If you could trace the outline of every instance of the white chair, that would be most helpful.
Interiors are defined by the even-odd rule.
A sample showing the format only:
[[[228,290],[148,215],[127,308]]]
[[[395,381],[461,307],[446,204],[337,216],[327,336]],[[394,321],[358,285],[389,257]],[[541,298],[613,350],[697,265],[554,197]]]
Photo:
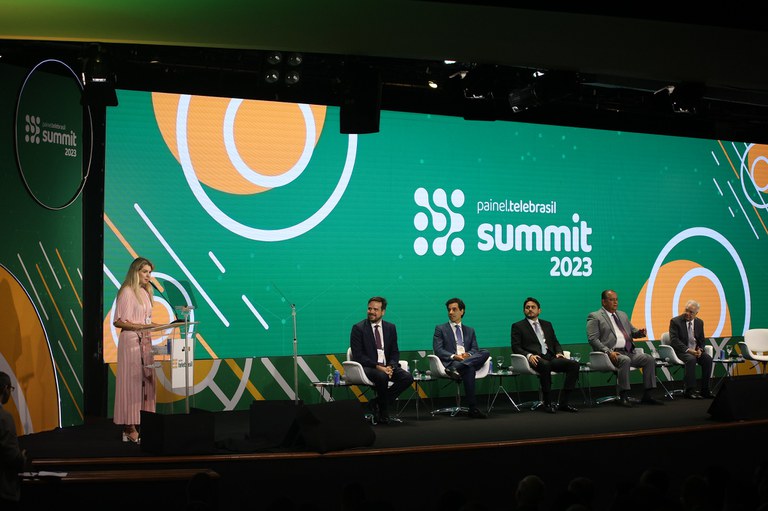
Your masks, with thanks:
[[[449,413],[452,417],[462,412],[466,413],[470,410],[466,407],[461,406],[461,388],[462,380],[455,380],[448,375],[442,362],[436,355],[432,354],[427,356],[429,363],[432,378],[448,379],[456,383],[456,406],[442,408],[432,411],[432,415],[443,413]],[[476,380],[481,379],[486,377],[490,371],[491,356],[489,357],[481,368],[477,370],[475,376]]]
[[[590,361],[586,364],[589,368],[590,372],[594,371],[611,373],[609,380],[614,377],[618,377],[618,368],[612,363],[608,354],[598,351],[592,351],[590,354]],[[599,404],[615,401],[619,399],[618,391],[615,395],[607,396],[596,399],[594,403]],[[634,351],[641,354],[645,352],[644,348],[635,346]],[[635,367],[630,367],[631,372],[639,369]],[[616,383],[618,386],[618,381]]]
[[[531,367],[527,357],[521,354],[512,353],[511,358],[511,363],[510,367],[515,374],[524,375],[533,375],[537,377],[537,381],[538,383],[539,374]],[[536,410],[543,405],[542,394],[540,383],[539,386],[539,399],[537,400],[521,403],[520,406],[524,407],[528,407],[532,410]]]
[[[365,387],[362,395],[365,395],[366,391],[374,388],[374,383],[368,378],[363,369],[363,366],[358,362],[352,360],[352,355],[351,348],[347,348],[346,360],[342,362],[344,373],[343,377],[345,382],[349,385],[355,385]],[[400,361],[400,366],[407,371],[408,367],[407,361]],[[365,417],[375,424],[373,414],[366,414]],[[393,417],[390,417],[391,420],[399,420]],[[389,387],[393,383],[389,382]]]
[[[617,378],[618,372],[618,368],[612,363],[608,354],[600,351],[592,351],[590,354],[590,359],[588,363],[588,366],[591,372],[610,372],[609,381],[613,378]],[[601,404],[616,401],[620,398],[617,392],[612,395],[595,399],[595,404]]]
[[[669,366],[674,366],[675,373],[679,372],[681,368],[684,368],[685,364],[678,356],[670,344],[670,339],[669,332],[664,332],[661,337],[659,346],[658,347],[659,358]],[[674,389],[667,392],[668,397],[673,398],[674,395],[680,395],[684,394],[684,388]]]
[[[659,356],[661,360],[672,366],[675,366],[675,373],[679,372],[680,368],[684,368],[685,364],[678,356],[670,344],[670,337],[669,332],[664,332],[661,337],[658,349]],[[667,391],[667,394],[671,399],[673,395],[679,395],[684,394],[684,389],[675,389],[671,391]],[[714,350],[710,344],[704,347],[705,353],[713,358]]]
[[[755,329],[750,329],[745,333],[743,341],[737,344],[741,352],[743,359],[762,364],[762,373],[766,375],[766,366],[768,363],[768,329],[764,328],[757,328]]]
[[[344,369],[344,380],[349,384],[367,386],[372,388],[374,385],[366,375],[361,364],[352,360],[351,348],[347,348],[346,360],[341,363]],[[407,361],[400,361],[399,363],[402,368],[407,371],[410,369]],[[390,386],[393,384],[390,381]]]

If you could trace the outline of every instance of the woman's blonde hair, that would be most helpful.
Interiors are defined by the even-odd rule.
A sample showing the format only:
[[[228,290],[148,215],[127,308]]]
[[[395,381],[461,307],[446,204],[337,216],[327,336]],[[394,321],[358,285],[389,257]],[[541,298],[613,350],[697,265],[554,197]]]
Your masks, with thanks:
[[[151,271],[155,270],[152,262],[145,258],[141,257],[137,257],[131,264],[128,270],[124,281],[121,286],[121,290],[126,287],[132,289],[141,304],[142,299],[140,293],[141,285],[139,275],[140,270],[145,266],[149,266]],[[153,298],[153,291],[151,285],[144,286],[144,287],[150,297],[151,302]]]

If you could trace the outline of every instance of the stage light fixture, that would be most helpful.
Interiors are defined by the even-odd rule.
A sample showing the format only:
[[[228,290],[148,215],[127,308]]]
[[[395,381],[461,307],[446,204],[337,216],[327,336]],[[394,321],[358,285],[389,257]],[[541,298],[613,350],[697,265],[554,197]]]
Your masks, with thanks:
[[[578,85],[578,78],[575,73],[566,72],[536,71],[531,82],[512,90],[508,94],[508,100],[510,107],[514,113],[519,113],[535,107],[561,99],[576,92]]]
[[[302,78],[301,65],[304,59],[303,54],[295,52],[284,54],[278,51],[272,51],[264,54],[264,70],[262,75],[265,83],[270,84],[277,84],[281,83],[288,86],[292,86],[298,84]]]
[[[83,87],[83,91],[81,101],[82,105],[95,106],[118,106],[118,101],[115,88],[116,84],[116,78],[109,64],[107,54],[99,44],[93,44],[88,49],[88,54],[85,59],[81,76]]]
[[[340,134],[366,134],[379,132],[382,88],[382,81],[380,71],[373,66],[362,62],[351,62],[346,65],[341,80],[343,95],[340,107]]]
[[[274,66],[281,64],[283,61],[283,56],[281,52],[271,52],[267,54],[266,58],[266,62],[271,65]]]
[[[534,85],[530,85],[525,87],[513,90],[508,95],[508,100],[511,110],[515,113],[522,112],[540,104]]]
[[[290,53],[287,58],[286,60],[286,64],[292,67],[296,67],[302,64],[303,60],[303,55],[300,53]]]
[[[280,77],[280,72],[276,69],[268,69],[264,75],[264,81],[269,84],[273,84],[279,81]]]
[[[702,84],[692,83],[681,83],[669,89],[669,96],[672,112],[680,114],[696,114],[701,106],[704,88]]]
[[[294,85],[298,83],[301,78],[301,73],[297,70],[289,70],[285,76],[285,83],[288,85]]]

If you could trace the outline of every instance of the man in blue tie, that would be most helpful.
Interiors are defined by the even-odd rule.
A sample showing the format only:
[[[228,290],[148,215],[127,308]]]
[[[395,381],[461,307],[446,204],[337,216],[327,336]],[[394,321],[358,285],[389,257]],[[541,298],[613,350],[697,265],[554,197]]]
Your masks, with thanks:
[[[463,380],[465,396],[469,410],[469,416],[473,418],[486,418],[485,414],[477,408],[477,400],[475,392],[475,385],[476,371],[482,367],[490,356],[490,352],[479,348],[476,338],[475,330],[471,327],[462,324],[462,320],[465,313],[465,304],[460,298],[451,298],[446,303],[449,320],[450,321],[436,326],[433,338],[433,351],[442,362],[448,375],[457,380]]]
[[[634,407],[633,401],[629,397],[630,383],[629,372],[631,367],[641,368],[643,373],[644,392],[640,402],[644,404],[654,404],[659,405],[664,403],[652,397],[651,392],[656,386],[655,361],[651,355],[640,353],[634,347],[633,338],[641,338],[646,336],[646,328],[638,329],[631,324],[626,313],[618,310],[618,300],[617,293],[612,290],[604,290],[601,295],[602,309],[589,313],[586,326],[587,338],[593,350],[605,352],[618,370],[617,376],[620,393],[619,404],[626,407]]]

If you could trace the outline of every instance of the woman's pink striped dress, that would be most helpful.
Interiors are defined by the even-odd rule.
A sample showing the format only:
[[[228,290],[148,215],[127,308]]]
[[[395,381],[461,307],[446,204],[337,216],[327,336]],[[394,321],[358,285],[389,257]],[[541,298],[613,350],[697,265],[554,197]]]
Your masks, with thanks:
[[[154,360],[151,348],[151,333],[122,330],[119,336],[118,345],[116,384],[113,423],[123,425],[140,425],[140,410],[155,412],[155,395]],[[114,319],[134,323],[145,324],[151,322],[151,301],[148,293],[144,289],[140,291],[143,303],[140,303],[132,289],[125,287],[118,292]]]

